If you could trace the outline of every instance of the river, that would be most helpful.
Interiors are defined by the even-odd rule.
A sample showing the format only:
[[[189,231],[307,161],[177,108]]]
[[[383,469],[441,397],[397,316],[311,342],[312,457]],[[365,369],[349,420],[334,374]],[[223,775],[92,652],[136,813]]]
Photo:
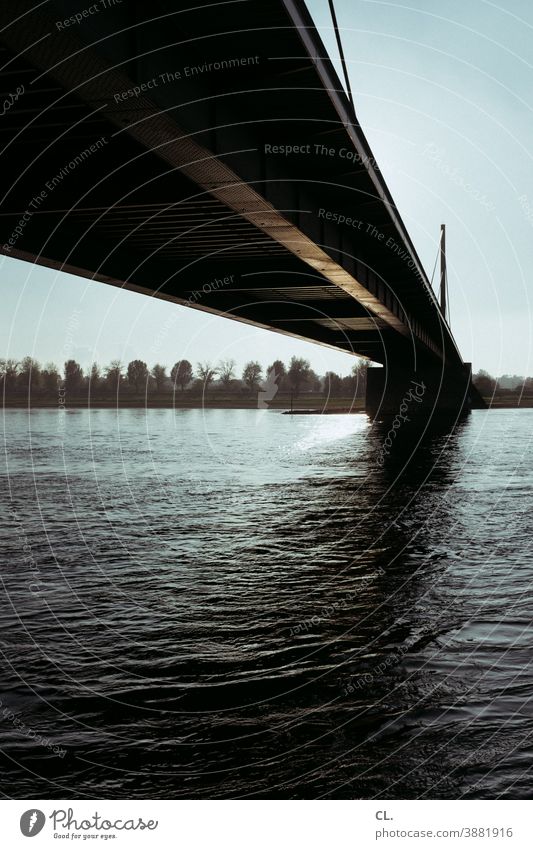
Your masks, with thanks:
[[[2,560],[0,738],[3,795],[18,798],[531,798],[533,648],[533,410],[475,411],[455,428],[425,437],[407,467],[402,456],[378,463],[384,434],[363,415],[286,416],[266,410],[77,410],[67,412],[4,410],[2,477]]]

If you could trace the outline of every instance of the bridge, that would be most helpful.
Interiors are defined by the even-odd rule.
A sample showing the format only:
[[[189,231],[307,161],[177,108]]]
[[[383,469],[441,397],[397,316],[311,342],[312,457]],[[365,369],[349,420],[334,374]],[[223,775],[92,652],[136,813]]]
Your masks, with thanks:
[[[424,384],[426,409],[458,412],[468,405],[471,392],[470,364],[465,364],[376,160],[303,0],[220,0],[205,5],[177,0],[79,2],[7,0],[0,7],[0,47],[2,200],[0,210],[0,250],[4,254],[363,356],[385,367],[369,369],[367,408],[371,414],[396,411],[412,381]]]

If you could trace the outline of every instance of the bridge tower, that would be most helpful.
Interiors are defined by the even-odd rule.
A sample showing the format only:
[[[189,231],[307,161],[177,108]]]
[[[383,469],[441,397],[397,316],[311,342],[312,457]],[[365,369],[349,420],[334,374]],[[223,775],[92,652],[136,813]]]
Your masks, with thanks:
[[[372,418],[388,418],[400,415],[400,420],[424,424],[434,418],[458,417],[469,411],[479,398],[471,381],[471,363],[465,363],[449,367],[444,356],[440,362],[417,354],[415,340],[413,340],[413,356],[410,369],[404,362],[398,364],[392,353],[382,368],[370,368],[367,373],[366,410]],[[446,224],[441,224],[439,248],[440,264],[440,311],[443,328],[450,329],[447,317],[448,305],[446,251]]]

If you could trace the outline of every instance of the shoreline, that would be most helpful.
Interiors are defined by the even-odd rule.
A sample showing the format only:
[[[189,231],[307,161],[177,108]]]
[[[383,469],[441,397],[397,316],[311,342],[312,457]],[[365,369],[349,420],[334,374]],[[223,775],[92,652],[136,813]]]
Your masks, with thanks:
[[[180,402],[175,399],[126,399],[119,401],[108,399],[100,399],[87,403],[87,400],[75,399],[60,407],[64,410],[87,409],[158,409],[192,410],[197,409],[258,409],[257,400],[220,400],[216,399],[192,400],[188,403]],[[365,407],[362,400],[338,399],[337,404],[329,400],[326,405],[315,399],[293,401],[293,411],[296,415],[299,411],[318,414],[341,414],[364,413]],[[58,402],[42,399],[30,401],[8,401],[2,404],[4,409],[58,409]],[[517,403],[518,399],[496,399],[492,401],[486,398],[487,409],[533,409],[533,398],[522,399],[522,403]],[[290,400],[268,404],[264,409],[290,412]]]
[[[85,401],[72,401],[62,406],[61,410],[90,409],[172,409],[180,410],[211,409],[237,409],[290,411],[290,403],[269,404],[259,409],[256,401],[250,403],[242,402],[222,402],[210,401],[185,404],[174,403],[170,401],[138,401],[130,400],[123,402],[100,400],[89,404]],[[293,411],[325,413],[365,413],[364,405],[360,402],[352,404],[345,402],[338,406],[329,404],[322,408],[319,404],[310,402],[309,404],[293,404]],[[4,409],[17,409],[21,410],[36,409],[59,409],[59,404],[47,401],[33,401],[29,404],[25,402],[18,403],[14,402],[2,404]]]

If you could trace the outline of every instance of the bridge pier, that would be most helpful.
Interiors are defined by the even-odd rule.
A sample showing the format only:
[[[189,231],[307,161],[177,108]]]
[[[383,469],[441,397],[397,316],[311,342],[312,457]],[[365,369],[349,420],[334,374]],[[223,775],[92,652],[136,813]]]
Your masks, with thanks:
[[[471,363],[466,363],[461,367],[447,368],[435,365],[424,365],[412,370],[394,365],[381,368],[369,368],[367,372],[366,397],[366,411],[372,419],[387,419],[399,416],[399,421],[428,421],[437,416],[457,417],[468,411],[472,407]]]

